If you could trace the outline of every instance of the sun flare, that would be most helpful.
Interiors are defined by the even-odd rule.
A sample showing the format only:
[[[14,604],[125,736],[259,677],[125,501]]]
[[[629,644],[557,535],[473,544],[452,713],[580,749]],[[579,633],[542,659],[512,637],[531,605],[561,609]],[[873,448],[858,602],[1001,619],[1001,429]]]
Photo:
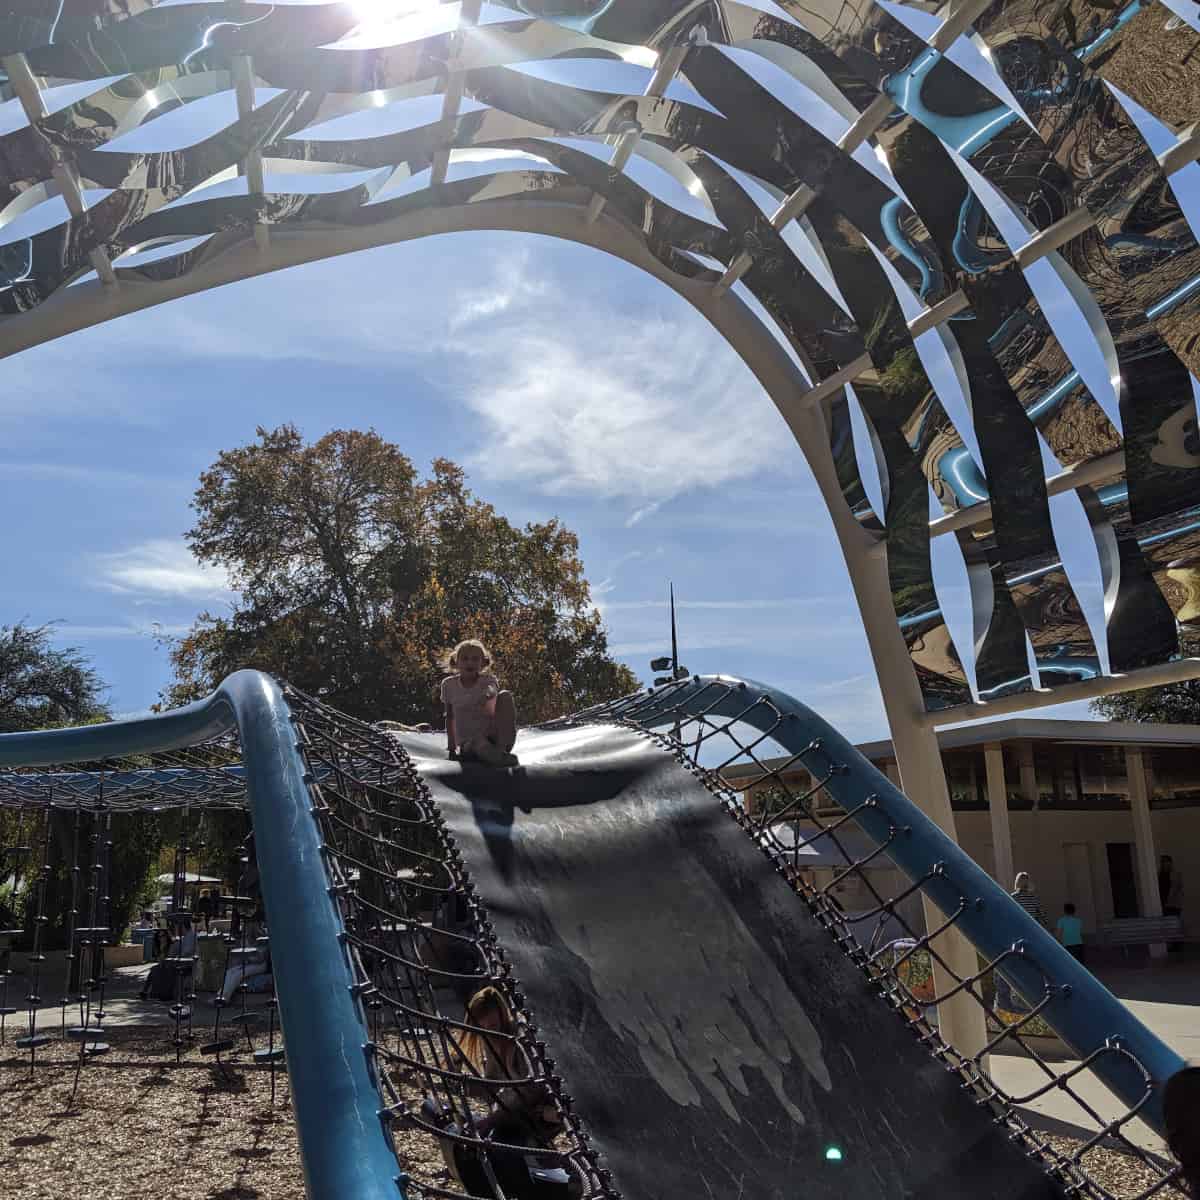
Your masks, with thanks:
[[[440,6],[442,0],[351,0],[350,7],[361,23],[360,28],[382,28],[421,12],[427,12]]]

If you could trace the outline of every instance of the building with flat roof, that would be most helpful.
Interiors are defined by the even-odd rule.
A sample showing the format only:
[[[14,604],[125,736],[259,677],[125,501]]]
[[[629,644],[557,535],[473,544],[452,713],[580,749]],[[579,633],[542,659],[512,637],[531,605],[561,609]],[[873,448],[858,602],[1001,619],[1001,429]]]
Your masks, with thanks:
[[[1160,855],[1169,854],[1181,884],[1184,931],[1189,940],[1200,940],[1200,726],[1019,718],[938,730],[938,742],[949,786],[957,839],[964,849],[1003,886],[1011,889],[1016,872],[1028,870],[1052,924],[1067,900],[1074,903],[1087,933],[1094,934],[1113,919],[1161,916]],[[863,743],[857,748],[896,784],[901,785],[890,740]],[[743,789],[748,810],[761,809],[767,785],[758,782]],[[812,785],[802,768],[788,768],[781,776],[793,792]],[[737,770],[728,774],[737,789]]]

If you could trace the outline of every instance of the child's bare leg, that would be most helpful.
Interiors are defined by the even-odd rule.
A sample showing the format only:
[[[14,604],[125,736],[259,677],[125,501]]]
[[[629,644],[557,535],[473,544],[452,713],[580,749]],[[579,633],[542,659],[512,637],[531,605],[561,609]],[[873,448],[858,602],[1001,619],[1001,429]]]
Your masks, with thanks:
[[[506,753],[511,751],[516,739],[516,715],[514,698],[510,691],[505,690],[498,693],[495,703],[495,711],[492,723],[492,735],[495,745],[502,751]]]

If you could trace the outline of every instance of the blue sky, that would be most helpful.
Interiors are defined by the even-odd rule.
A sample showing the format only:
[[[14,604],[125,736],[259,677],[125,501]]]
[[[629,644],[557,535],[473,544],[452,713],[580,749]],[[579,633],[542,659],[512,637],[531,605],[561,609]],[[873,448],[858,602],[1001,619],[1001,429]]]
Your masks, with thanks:
[[[616,654],[645,677],[647,659],[667,647],[666,581],[676,582],[683,660],[693,671],[724,671],[767,680],[808,701],[858,739],[884,734],[884,721],[869,658],[828,516],[790,434],[747,369],[689,305],[630,266],[581,247],[522,235],[468,234],[365,252],[226,287],[86,330],[4,361],[7,400],[0,414],[0,505],[22,518],[6,523],[4,554],[11,567],[0,619],[62,620],[57,637],[86,651],[109,684],[116,712],[134,711],[152,703],[168,672],[151,630],[180,632],[200,610],[229,604],[222,576],[191,561],[182,538],[197,477],[221,450],[253,439],[255,426],[293,421],[312,439],[335,427],[374,427],[422,465],[441,454],[466,464],[474,489],[517,522],[556,515],[580,534],[583,557]]]
[[[251,440],[256,426],[293,421],[311,438],[335,427],[374,427],[422,465],[441,453],[466,464],[476,490],[518,522],[556,514],[580,534],[585,563],[617,654],[644,674],[647,658],[665,648],[667,580],[676,582],[682,642],[689,668],[744,672],[812,697],[835,696],[856,706],[859,689],[872,690],[862,634],[848,610],[848,587],[824,509],[787,430],[744,366],[689,306],[627,265],[579,247],[516,235],[474,234],[377,250],[231,286],[76,334],[5,362],[10,401],[1,415],[0,503],[23,518],[6,526],[6,558],[19,566],[5,592],[3,619],[62,620],[59,637],[85,649],[109,683],[117,711],[136,709],[152,701],[167,673],[150,628],[180,631],[200,609],[228,604],[221,577],[191,562],[182,538],[197,477],[221,449]]]
[[[61,621],[55,639],[85,651],[108,684],[115,712],[136,712],[153,702],[169,673],[152,631],[178,634],[205,608],[218,612],[231,601],[222,576],[191,561],[182,537],[198,475],[221,450],[252,440],[256,426],[294,422],[310,440],[336,427],[374,427],[423,467],[440,454],[466,465],[474,489],[517,522],[556,515],[580,534],[583,557],[616,654],[646,678],[648,658],[667,649],[666,582],[676,583],[683,662],[694,671],[723,671],[767,680],[812,704],[856,739],[883,736],[886,726],[870,660],[831,525],[800,453],[758,383],[706,323],[676,295],[623,263],[574,245],[514,234],[468,234],[379,249],[244,282],[127,317],[4,360],[5,399],[0,409],[0,501],[9,515],[2,541],[8,569],[0,620]],[[1103,406],[1115,412],[1103,357],[1066,292],[1042,271],[1038,294]],[[181,109],[124,139],[124,149],[154,149],[192,142],[235,118],[229,94]],[[1099,570],[1077,499],[1069,495],[1053,502],[1065,557],[1099,633]],[[970,654],[969,613],[962,569],[951,537],[934,543],[943,599],[961,654]],[[360,136],[430,120],[426,100],[349,118],[325,136]],[[925,360],[953,415],[966,412],[945,359]],[[3,230],[3,241],[62,219],[45,204]],[[635,159],[639,179],[681,205],[681,189]],[[610,86],[640,91],[645,70],[624,63]],[[347,177],[304,176],[304,187],[346,187]],[[1086,715],[1086,706],[1074,705],[1044,715]],[[0,105],[0,128],[12,126],[11,105]],[[279,177],[267,186],[287,191],[299,181]],[[495,167],[460,161],[454,173]]]

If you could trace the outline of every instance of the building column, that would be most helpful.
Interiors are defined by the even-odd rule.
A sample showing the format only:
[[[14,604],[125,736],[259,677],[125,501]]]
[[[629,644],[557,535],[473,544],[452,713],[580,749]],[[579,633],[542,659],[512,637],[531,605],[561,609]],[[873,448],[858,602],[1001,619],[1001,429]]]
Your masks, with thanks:
[[[1034,759],[1033,743],[1029,741],[1021,741],[1016,744],[1020,782],[1020,790],[1023,797],[1030,805],[1032,810],[1038,810],[1040,796]]]
[[[1007,891],[1013,886],[1014,869],[1011,834],[1002,744],[989,742],[984,748],[986,767],[987,793],[991,828],[995,874],[998,883]]]
[[[1134,847],[1135,865],[1142,905],[1142,915],[1148,917],[1162,917],[1162,909],[1158,886],[1157,861],[1149,805],[1149,789],[1142,749],[1128,745],[1125,749],[1125,762],[1134,832]],[[1165,943],[1154,943],[1149,946],[1151,958],[1165,957],[1167,950]]]

